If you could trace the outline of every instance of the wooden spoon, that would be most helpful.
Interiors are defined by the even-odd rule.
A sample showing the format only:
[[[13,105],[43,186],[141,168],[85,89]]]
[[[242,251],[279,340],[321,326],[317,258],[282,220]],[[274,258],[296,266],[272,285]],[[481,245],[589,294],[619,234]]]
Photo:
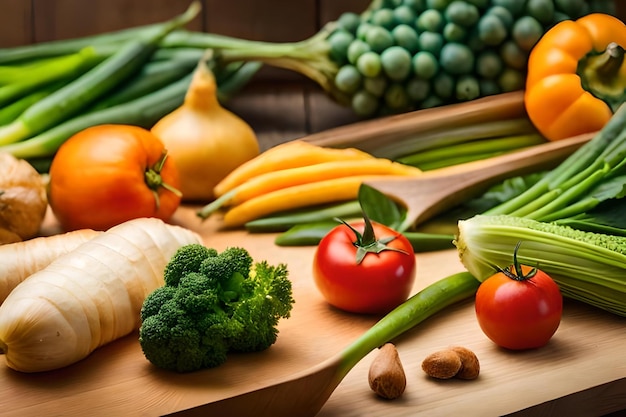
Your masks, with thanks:
[[[504,179],[552,168],[562,161],[592,138],[594,134],[585,134],[570,138],[538,145],[518,151],[487,159],[425,172],[422,176],[408,178],[373,180],[366,183],[389,196],[407,208],[407,217],[400,230],[405,230],[459,204],[476,195]]]

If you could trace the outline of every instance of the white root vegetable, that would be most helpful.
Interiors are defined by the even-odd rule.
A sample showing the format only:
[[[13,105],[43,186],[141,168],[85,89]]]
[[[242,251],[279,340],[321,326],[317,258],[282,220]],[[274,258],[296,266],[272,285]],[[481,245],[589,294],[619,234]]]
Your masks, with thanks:
[[[195,233],[182,227],[169,225],[160,220],[152,218],[142,218],[123,223],[86,242],[71,252],[61,256],[44,268],[26,279],[13,290],[0,307],[0,349],[4,352],[7,365],[16,370],[24,372],[38,372],[61,368],[85,358],[97,348],[128,334],[139,328],[141,307],[146,295],[164,284],[163,275],[164,268],[177,249],[186,244],[201,243],[201,238]]]
[[[75,249],[83,243],[102,233],[89,229],[82,229],[66,233],[44,237],[39,237],[15,243],[0,245],[0,304],[2,304],[11,291],[20,283],[35,272],[43,269],[58,257]]]

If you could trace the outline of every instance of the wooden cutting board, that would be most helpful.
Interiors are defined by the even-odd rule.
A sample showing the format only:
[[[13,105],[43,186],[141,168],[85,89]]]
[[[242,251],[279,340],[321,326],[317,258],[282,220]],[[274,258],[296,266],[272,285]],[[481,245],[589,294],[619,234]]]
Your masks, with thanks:
[[[534,351],[510,352],[498,348],[483,335],[476,322],[471,300],[442,312],[407,333],[396,342],[407,373],[407,390],[401,400],[381,401],[371,392],[367,383],[367,370],[375,352],[358,364],[343,381],[319,414],[323,417],[346,416],[402,416],[413,415],[446,416],[454,415],[485,416],[515,413],[519,415],[599,415],[626,408],[626,320],[579,303],[566,301],[562,324],[548,346]],[[377,318],[344,313],[329,307],[315,288],[310,271],[314,247],[279,248],[273,244],[274,234],[249,234],[244,231],[219,231],[219,218],[203,222],[195,217],[193,207],[182,207],[173,220],[202,234],[205,245],[221,250],[229,246],[244,246],[257,259],[266,259],[272,263],[284,262],[288,264],[294,286],[295,304],[292,317],[281,322],[278,342],[263,353],[231,356],[226,364],[218,368],[187,374],[178,374],[161,371],[150,365],[144,357],[134,334],[103,347],[81,362],[60,370],[37,374],[24,374],[10,370],[0,357],[0,416],[115,416],[157,416],[178,412],[192,416],[194,407],[281,381],[321,362],[343,349],[374,323]],[[475,381],[436,381],[428,379],[419,367],[425,355],[450,345],[462,345],[474,350],[481,362],[481,376]],[[463,270],[454,250],[417,254],[418,271],[414,292],[450,274]],[[50,215],[43,230],[47,233],[59,232]]]

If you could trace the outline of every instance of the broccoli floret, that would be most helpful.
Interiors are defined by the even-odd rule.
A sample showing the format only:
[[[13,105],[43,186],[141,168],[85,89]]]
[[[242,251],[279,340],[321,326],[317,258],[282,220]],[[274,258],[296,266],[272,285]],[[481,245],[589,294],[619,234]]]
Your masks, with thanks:
[[[229,351],[252,352],[266,349],[276,342],[278,334],[277,325],[280,319],[289,317],[293,305],[292,288],[286,265],[271,266],[265,261],[255,263],[249,253],[244,248],[229,248],[220,253],[212,249],[203,249],[196,244],[182,247],[172,258],[165,269],[169,277],[164,286],[155,290],[144,301],[141,316],[142,323],[139,333],[139,341],[146,358],[155,365],[161,368],[183,372],[219,366],[226,360]]]
[[[245,330],[238,335],[234,334],[229,341],[231,350],[242,352],[252,352],[264,350],[276,342],[278,331],[276,327],[280,319],[290,317],[292,306],[295,301],[292,297],[292,286],[288,276],[286,265],[270,266],[267,261],[256,263],[248,279],[243,282],[244,294],[238,302],[232,303],[232,319],[238,321]]]
[[[144,321],[148,317],[158,314],[162,306],[168,301],[173,298],[177,291],[176,287],[167,286],[163,286],[155,290],[146,297],[143,303],[140,315],[141,320]]]
[[[188,312],[173,299],[168,301],[163,305],[158,314],[147,317],[142,323],[139,336],[139,340],[144,354],[149,361],[160,368],[181,372],[187,372],[199,369],[218,366],[226,361],[228,346],[218,334],[206,338],[206,332],[210,330],[212,321],[219,326],[222,319],[218,314],[217,317],[205,316],[200,322],[196,322],[196,317]]]
[[[166,285],[177,286],[181,278],[189,272],[199,272],[201,263],[207,258],[217,256],[217,252],[214,248],[209,248],[201,244],[189,244],[183,246],[175,253],[166,267],[164,273],[164,278]]]

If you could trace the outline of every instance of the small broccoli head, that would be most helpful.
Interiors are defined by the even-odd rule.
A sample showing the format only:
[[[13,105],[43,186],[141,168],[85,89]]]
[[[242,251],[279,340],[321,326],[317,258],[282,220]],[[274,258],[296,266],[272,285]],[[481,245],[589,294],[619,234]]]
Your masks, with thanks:
[[[217,256],[218,253],[215,249],[206,247],[201,244],[195,243],[182,246],[177,250],[168,263],[165,268],[164,274],[164,278],[166,285],[173,286],[177,286],[181,278],[189,272],[199,272],[201,263],[207,258]]]
[[[246,279],[250,273],[253,263],[253,259],[247,250],[243,248],[239,247],[228,247],[218,255],[225,259],[231,266],[235,270],[233,271],[240,274]]]
[[[154,291],[145,299],[141,314],[142,323],[139,333],[139,341],[146,358],[160,368],[184,372],[217,366],[224,362],[229,351],[249,352],[264,350],[276,342],[278,333],[277,325],[280,319],[289,317],[293,302],[291,284],[285,264],[271,266],[266,262],[253,264],[253,259],[244,248],[229,248],[221,253],[198,244],[184,246],[175,254],[166,268],[166,285]]]
[[[164,304],[157,315],[149,316],[142,323],[139,333],[139,341],[145,357],[153,364],[160,368],[180,372],[188,372],[218,366],[225,362],[227,357],[228,346],[220,335],[219,330],[209,336],[209,323],[218,323],[218,328],[224,318],[210,316],[198,317],[190,314],[173,299]]]
[[[200,273],[208,277],[213,278],[219,283],[220,293],[219,295],[221,300],[226,303],[236,300],[241,296],[242,288],[242,284],[249,276],[253,261],[252,257],[244,248],[232,247],[225,250],[215,257],[206,258],[200,266]]]
[[[221,309],[218,294],[218,287],[216,281],[198,272],[191,272],[181,278],[175,293],[175,298],[181,307],[190,314],[194,314],[199,315],[212,313]]]
[[[161,308],[165,303],[173,298],[177,292],[177,288],[168,286],[164,286],[156,289],[146,297],[143,303],[141,311],[140,316],[142,322],[146,320],[147,318],[158,314]]]

